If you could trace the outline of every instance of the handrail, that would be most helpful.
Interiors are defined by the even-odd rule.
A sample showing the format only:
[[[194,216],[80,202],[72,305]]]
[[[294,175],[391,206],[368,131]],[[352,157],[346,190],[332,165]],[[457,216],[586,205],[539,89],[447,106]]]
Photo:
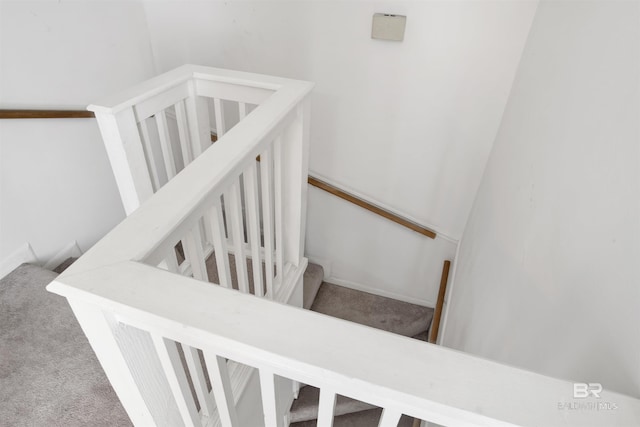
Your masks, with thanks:
[[[44,110],[36,109],[0,109],[0,119],[49,119],[72,118],[94,118],[95,116],[92,111],[80,110],[64,110],[48,109]]]
[[[344,190],[313,176],[309,174],[308,183],[311,185],[359,206],[373,213],[378,215],[418,233],[435,240],[437,235],[435,231],[381,207],[371,203],[361,198],[349,193]]]
[[[436,343],[438,335],[441,318],[448,279],[451,261],[445,259],[443,267],[437,302],[432,325],[429,338],[429,343]]]

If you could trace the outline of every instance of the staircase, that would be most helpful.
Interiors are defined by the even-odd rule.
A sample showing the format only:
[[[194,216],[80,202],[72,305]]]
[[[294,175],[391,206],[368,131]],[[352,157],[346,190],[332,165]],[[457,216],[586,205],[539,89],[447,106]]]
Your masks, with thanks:
[[[316,292],[310,288],[303,296],[303,278],[308,265],[305,249],[311,82],[190,65],[185,65],[89,107],[100,126],[127,217],[46,288],[67,298],[80,325],[132,422],[137,425],[168,425],[246,427],[261,425],[282,427],[289,416],[301,425],[369,426],[392,427],[412,421],[402,414],[440,425],[557,425],[572,426],[639,425],[640,401],[603,390],[602,401],[617,403],[617,411],[559,411],[557,402],[571,399],[572,382],[547,377],[412,339],[416,335],[424,337],[429,314],[405,305],[391,311],[393,303],[325,284]],[[314,388],[306,387],[296,396],[298,383],[319,387],[319,403],[315,403]],[[176,245],[184,245],[183,261],[178,261]],[[220,140],[211,146],[212,124]],[[225,118],[227,107],[238,112]]]
[[[433,317],[433,309],[387,298],[323,282],[310,308],[313,311],[401,335],[426,341],[428,329]],[[334,410],[334,427],[364,427],[377,425],[381,414],[381,409],[369,404],[338,395]],[[290,419],[291,427],[314,427],[318,416],[319,396],[319,388],[304,385],[300,390],[298,397],[291,406]],[[398,425],[402,427],[412,425],[412,418],[403,416]]]

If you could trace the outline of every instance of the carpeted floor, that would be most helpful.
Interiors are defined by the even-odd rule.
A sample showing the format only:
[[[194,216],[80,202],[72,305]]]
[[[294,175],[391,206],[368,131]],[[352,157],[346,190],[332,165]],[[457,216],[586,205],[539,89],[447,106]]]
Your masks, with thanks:
[[[65,299],[46,291],[45,286],[56,277],[56,273],[25,263],[0,281],[0,426],[45,426],[49,427],[112,426],[131,426],[130,421],[105,375]]]

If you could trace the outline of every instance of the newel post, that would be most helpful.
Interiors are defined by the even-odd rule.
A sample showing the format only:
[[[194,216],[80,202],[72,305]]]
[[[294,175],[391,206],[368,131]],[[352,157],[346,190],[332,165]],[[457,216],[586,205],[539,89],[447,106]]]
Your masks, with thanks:
[[[137,426],[172,426],[183,424],[160,363],[151,338],[148,332],[119,323],[112,313],[105,311],[101,307],[72,299],[67,299],[79,323],[111,384],[133,424]]]
[[[285,131],[282,136],[284,162],[283,163],[283,225],[284,255],[285,263],[290,263],[298,267],[304,255],[304,246],[306,227],[309,148],[310,100],[307,95],[296,107],[296,118]]]
[[[153,193],[153,188],[148,172],[148,168],[134,113],[131,107],[117,113],[94,112],[96,117],[121,197],[125,211],[127,216],[140,206],[141,202],[149,198]]]

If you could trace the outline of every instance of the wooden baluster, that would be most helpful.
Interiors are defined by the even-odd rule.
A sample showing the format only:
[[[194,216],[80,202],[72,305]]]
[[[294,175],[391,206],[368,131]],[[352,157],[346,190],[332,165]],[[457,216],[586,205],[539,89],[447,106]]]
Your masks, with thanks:
[[[181,362],[176,343],[161,336],[156,334],[151,334],[152,339],[164,372],[183,420],[185,426],[190,427],[201,426],[201,421],[195,405],[185,372]]]
[[[273,152],[271,147],[261,154],[260,170],[261,176],[263,227],[263,233],[264,243],[267,298],[273,299],[275,294],[273,281],[274,275],[274,235],[273,226],[274,222],[273,169]]]
[[[214,98],[215,117],[217,138],[220,139],[224,134],[226,132],[225,119],[222,100],[218,98]]]
[[[178,273],[179,271],[179,267],[174,247],[172,247],[167,251],[167,255],[165,258],[163,262],[163,267],[161,268],[164,268],[169,271],[174,273]]]
[[[274,373],[262,367],[259,371],[263,411],[264,413],[265,426],[274,427],[282,427],[283,422],[278,415],[277,411],[277,407],[275,383],[275,377]]]
[[[235,182],[231,186],[229,190],[225,195],[225,207],[228,216],[231,220],[231,237],[232,237],[239,290],[245,293],[249,292],[246,258],[244,247],[244,237],[243,222],[240,191],[239,182]]]
[[[212,416],[215,407],[213,400],[208,390],[204,370],[197,349],[183,344],[182,346],[184,351],[186,361],[188,366],[195,391],[203,414],[207,416]]]
[[[398,411],[387,408],[384,408],[379,423],[379,427],[397,427],[397,426],[402,414]]]
[[[282,170],[283,166],[282,161],[283,157],[282,148],[282,140],[279,136],[274,142],[274,194],[275,216],[275,240],[276,272],[277,286],[281,286],[284,278],[284,269],[283,224],[283,187]]]
[[[182,153],[184,168],[194,159],[191,149],[191,144],[189,136],[187,113],[185,107],[184,100],[183,100],[175,104],[176,117],[180,143],[180,147]]]
[[[197,96],[194,85],[190,84],[189,88],[190,96],[185,100],[185,104],[188,120],[190,138],[192,145],[192,150],[195,159],[207,148],[211,145],[211,131],[209,122],[208,105],[207,98]]]
[[[193,277],[199,280],[208,282],[208,273],[206,267],[206,261],[204,255],[202,244],[202,240],[200,228],[200,222],[198,222],[188,233],[185,239],[183,240],[185,253],[185,258],[189,261],[192,268]]]
[[[141,135],[141,139],[143,144],[145,154],[145,158],[148,170],[153,184],[154,192],[160,188],[160,183],[159,176],[156,163],[154,158],[153,151],[153,146],[150,135],[148,125],[148,118],[139,123],[139,127]]]
[[[220,419],[223,427],[238,427],[239,425],[230,379],[227,362],[225,358],[216,355],[212,355],[205,351],[205,358],[211,380],[215,401],[217,406]]]
[[[212,244],[213,244],[216,261],[219,280],[221,285],[227,288],[232,288],[232,283],[229,262],[227,243],[225,235],[224,222],[221,204],[219,199],[216,204],[211,208],[209,216],[209,221],[212,232]]]
[[[260,237],[259,203],[258,196],[258,192],[257,167],[256,162],[252,162],[248,169],[243,174],[244,178],[246,210],[249,240],[251,251],[253,272],[254,290],[255,295],[261,297],[265,294],[262,281],[262,265],[260,253],[261,244]]]
[[[162,151],[166,174],[168,180],[172,179],[176,174],[176,167],[171,142],[167,119],[165,111],[163,110],[156,114],[156,120],[159,136],[160,146]]]
[[[333,423],[335,403],[336,401],[336,393],[326,388],[321,388],[319,401],[318,414],[317,427],[332,427]]]
[[[247,113],[247,104],[243,102],[239,102],[238,107],[239,105],[239,121],[241,121],[246,117]]]

